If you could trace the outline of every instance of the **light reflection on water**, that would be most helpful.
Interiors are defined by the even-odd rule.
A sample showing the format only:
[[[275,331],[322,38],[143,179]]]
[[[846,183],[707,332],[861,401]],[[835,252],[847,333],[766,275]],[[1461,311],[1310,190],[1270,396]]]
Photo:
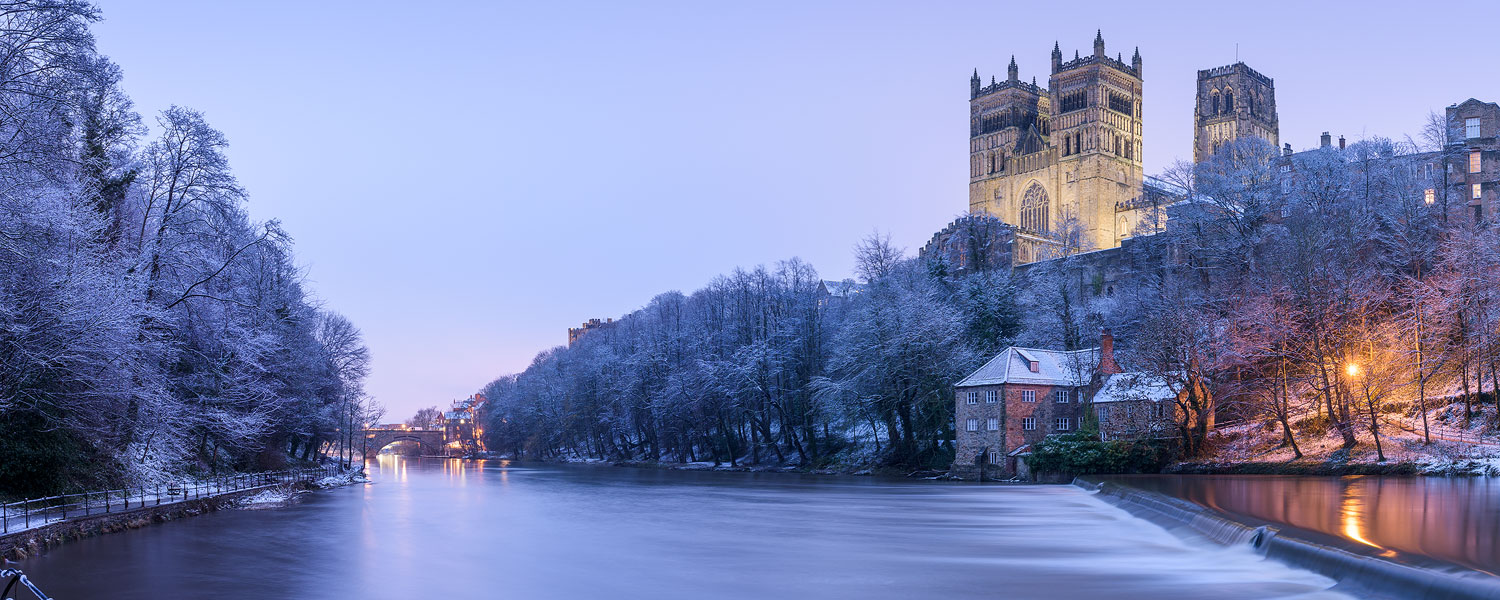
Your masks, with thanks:
[[[1389,477],[1200,476],[1117,477],[1127,484],[1159,491],[1260,522],[1282,523],[1312,532],[1334,536],[1371,548],[1370,553],[1432,566],[1428,558],[1495,574],[1500,571],[1500,481],[1492,478]]]
[[[310,494],[291,506],[271,510],[228,511],[66,545],[21,566],[52,595],[61,598],[379,598],[1036,598],[1198,598],[1335,597],[1326,578],[1261,560],[1248,549],[1187,542],[1069,486],[1003,486],[780,474],[702,473],[597,467],[546,467],[385,457],[369,465],[376,483]]]

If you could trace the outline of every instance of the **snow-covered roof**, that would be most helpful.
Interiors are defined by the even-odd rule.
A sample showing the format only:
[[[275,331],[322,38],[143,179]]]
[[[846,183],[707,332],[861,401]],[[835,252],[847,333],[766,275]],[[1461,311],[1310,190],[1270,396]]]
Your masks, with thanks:
[[[1081,386],[1086,384],[1090,375],[1098,363],[1099,348],[1071,351],[1061,351],[1014,347],[1009,347],[957,384],[958,387],[1019,383],[1047,385]],[[1037,363],[1037,372],[1031,371],[1029,365],[1032,361]]]
[[[1133,372],[1107,375],[1101,387],[1092,400],[1095,403],[1103,403],[1146,400],[1156,402],[1175,399],[1177,394],[1164,377],[1143,373]]]
[[[846,298],[855,295],[864,291],[865,286],[854,281],[846,279],[842,281],[823,280],[822,285],[825,291],[831,295],[837,297]]]

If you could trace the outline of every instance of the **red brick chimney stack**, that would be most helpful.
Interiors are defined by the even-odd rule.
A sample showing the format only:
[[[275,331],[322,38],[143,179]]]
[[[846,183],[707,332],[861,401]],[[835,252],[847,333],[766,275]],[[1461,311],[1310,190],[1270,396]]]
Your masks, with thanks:
[[[1113,338],[1108,328],[1102,329],[1100,344],[1100,356],[1099,373],[1105,375],[1122,373],[1123,371],[1116,362],[1113,353]]]

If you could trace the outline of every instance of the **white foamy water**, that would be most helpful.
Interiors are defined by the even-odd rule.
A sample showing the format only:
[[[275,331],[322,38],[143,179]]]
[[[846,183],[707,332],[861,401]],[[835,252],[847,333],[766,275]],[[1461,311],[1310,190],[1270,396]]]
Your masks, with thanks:
[[[391,458],[372,466],[375,483],[304,495],[286,507],[252,511],[229,511],[74,543],[21,565],[38,585],[57,598],[170,598],[529,598],[1338,598],[1327,578],[1262,559],[1247,547],[1226,547],[1176,536],[1070,486],[1002,486],[846,477],[660,471],[603,467],[535,467]]]

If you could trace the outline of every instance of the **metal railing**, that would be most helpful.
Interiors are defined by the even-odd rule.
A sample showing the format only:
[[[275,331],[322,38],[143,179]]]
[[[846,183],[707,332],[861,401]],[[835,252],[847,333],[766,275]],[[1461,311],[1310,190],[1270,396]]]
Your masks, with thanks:
[[[49,596],[45,595],[38,587],[31,583],[27,577],[20,570],[4,569],[0,569],[0,580],[8,580],[2,591],[0,591],[0,598],[7,599],[13,598],[10,593],[18,583],[27,589],[39,600],[51,600]]]
[[[200,480],[70,494],[23,500],[0,505],[0,533],[25,530],[35,525],[41,525],[73,518],[112,513],[193,499],[212,497],[216,495],[271,485],[312,481],[345,472],[349,469],[336,466],[321,467],[258,473],[223,475]]]

